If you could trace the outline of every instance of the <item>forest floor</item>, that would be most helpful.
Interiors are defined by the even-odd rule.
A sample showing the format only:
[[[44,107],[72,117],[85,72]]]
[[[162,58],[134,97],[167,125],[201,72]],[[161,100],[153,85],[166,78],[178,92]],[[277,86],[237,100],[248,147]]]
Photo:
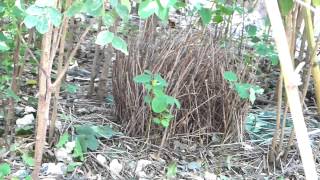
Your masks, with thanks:
[[[176,177],[170,179],[195,179],[199,180],[230,179],[273,179],[277,178],[284,179],[304,179],[303,168],[296,145],[291,148],[287,161],[283,162],[279,160],[277,166],[268,162],[268,152],[270,152],[271,139],[275,122],[275,105],[254,107],[251,113],[257,115],[266,116],[267,121],[274,125],[270,126],[260,122],[264,128],[259,129],[254,133],[268,135],[264,138],[255,138],[248,132],[244,132],[243,142],[233,143],[222,143],[222,133],[204,134],[183,134],[170,137],[165,146],[160,152],[160,158],[156,158],[161,147],[150,143],[145,137],[130,137],[123,133],[124,129],[116,118],[114,106],[112,98],[111,77],[109,79],[106,100],[102,103],[91,97],[86,97],[90,76],[78,76],[76,71],[90,72],[91,61],[94,47],[84,43],[76,57],[79,67],[67,76],[67,84],[72,84],[78,90],[73,93],[62,92],[59,107],[59,120],[57,130],[57,134],[61,135],[67,131],[74,133],[74,125],[95,125],[110,126],[116,135],[111,138],[99,138],[99,145],[97,150],[84,153],[84,160],[82,164],[76,167],[67,175],[63,174],[70,162],[57,160],[62,156],[54,145],[58,144],[58,138],[47,144],[43,162],[41,179],[164,179],[172,173],[172,164],[176,164]],[[320,151],[318,143],[320,138],[319,123],[315,118],[315,111],[309,108],[306,113],[309,124],[313,147],[318,166],[320,162]],[[32,169],[25,166],[21,159],[9,159],[3,158],[8,161],[14,162],[13,175],[20,176],[30,173]],[[36,84],[29,83],[35,78],[30,70],[22,88],[26,97],[36,96]],[[16,138],[18,148],[25,149],[32,147],[34,140],[34,135],[25,134]],[[17,109],[19,116],[24,117],[29,113],[22,109],[31,106],[32,102],[25,100]],[[290,132],[290,127],[288,127],[286,137]],[[271,112],[267,115],[260,113]],[[201,141],[203,136],[208,137]],[[162,137],[149,137],[153,139]],[[194,137],[199,137],[197,142]]]

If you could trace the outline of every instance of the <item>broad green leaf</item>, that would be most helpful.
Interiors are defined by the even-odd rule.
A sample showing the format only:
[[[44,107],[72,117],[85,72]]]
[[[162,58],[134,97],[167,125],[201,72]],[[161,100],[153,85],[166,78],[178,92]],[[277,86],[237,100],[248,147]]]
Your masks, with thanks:
[[[202,8],[199,10],[198,11],[201,17],[201,19],[204,25],[205,25],[209,24],[212,18],[212,11],[210,9],[206,8]]]
[[[136,76],[135,76],[133,80],[135,81],[133,82],[140,83],[150,83],[152,78],[149,74],[145,74],[144,72],[144,74]]]
[[[109,27],[112,26],[115,20],[115,19],[112,15],[111,13],[105,13],[102,17],[103,22],[105,26]]]
[[[167,108],[167,100],[166,96],[155,96],[157,97],[153,98],[152,103],[151,101],[152,111],[156,113],[160,113],[166,110]]]
[[[246,83],[242,84],[243,83],[236,83],[235,86],[235,88],[237,92],[240,97],[240,98],[245,99],[249,98],[250,94],[249,93],[249,89],[251,86],[251,85]]]
[[[46,34],[44,33],[48,32],[49,28],[48,20],[46,18],[42,17],[40,19],[39,18],[36,26],[36,30],[41,34]]]
[[[32,180],[32,178],[29,174],[28,176],[26,176],[24,180]]]
[[[24,20],[25,21],[23,21],[25,25],[28,29],[32,28],[38,24],[38,21],[39,17],[31,15],[27,15]]]
[[[49,18],[52,23],[55,27],[59,27],[61,22],[62,16],[61,14],[57,9],[53,8],[48,8],[48,12]]]
[[[226,6],[221,6],[221,12],[226,15],[230,15],[229,16],[233,14],[234,13],[234,9],[232,7],[225,5]]]
[[[175,9],[181,9],[186,7],[186,4],[184,2],[180,1],[179,1],[175,3],[174,6]]]
[[[60,148],[64,146],[69,140],[69,135],[66,131],[62,136],[60,136],[58,143],[56,145],[57,148]]]
[[[75,158],[79,158],[82,162],[84,159],[83,152],[80,142],[79,137],[76,138],[76,143],[73,151],[73,155]]]
[[[76,14],[80,13],[82,9],[84,4],[83,5],[82,1],[77,1],[73,3],[72,4],[68,9],[66,12],[66,15],[70,17],[75,15]]]
[[[170,123],[170,119],[161,119],[160,122],[161,120],[161,125],[165,128],[169,127]]]
[[[260,43],[256,45],[255,48],[256,53],[261,56],[266,56],[269,52],[270,51],[268,47],[265,43]]]
[[[0,42],[0,52],[4,52],[9,50],[10,49],[5,42],[1,41]]]
[[[117,5],[115,9],[117,13],[120,17],[122,20],[127,21],[129,18],[129,11],[126,6],[119,4]]]
[[[312,4],[316,7],[319,7],[320,5],[320,0],[312,0]]]
[[[123,39],[117,36],[115,36],[112,41],[112,45],[115,49],[119,50],[125,54],[128,55],[127,44]]]
[[[161,123],[161,122],[159,118],[153,118],[153,122],[158,125],[162,124]]]
[[[157,12],[159,7],[158,6],[158,2],[157,4],[156,0],[146,0],[142,2],[139,5],[138,14],[142,19],[146,19],[156,12]]]
[[[219,23],[223,22],[223,16],[219,15],[221,14],[216,14],[213,18],[213,20],[214,22],[219,24]]]
[[[94,151],[98,149],[99,145],[99,143],[96,137],[92,135],[90,136],[85,136],[84,140],[86,141],[87,146],[89,149]]]
[[[27,153],[23,153],[22,158],[23,162],[27,165],[30,166],[34,166],[35,162],[34,158],[28,155],[30,154]]]
[[[29,15],[37,16],[41,16],[45,14],[46,13],[46,9],[35,5],[32,5],[26,9],[26,13]]]
[[[120,0],[121,4],[124,5],[128,10],[130,14],[131,11],[131,5],[130,0]]]
[[[116,135],[122,134],[120,133],[115,131],[109,126],[93,126],[92,128],[95,132],[96,133],[95,136],[99,138],[102,137],[110,139],[112,137]]]
[[[157,82],[157,85],[165,87],[168,85],[165,79],[162,78],[160,74],[156,74],[154,78]]]
[[[7,163],[1,163],[0,166],[0,178],[1,178],[10,174],[11,173],[11,169],[9,164]]]
[[[78,125],[80,126],[76,126],[76,133],[79,135],[94,135],[95,133],[93,129],[92,130],[91,125]]]
[[[96,9],[92,9],[91,8],[89,9],[82,10],[84,9],[81,10],[87,13],[87,14],[93,16],[94,17],[98,17],[102,15],[103,15],[104,12],[103,7],[102,5],[100,6]]]
[[[157,11],[156,10],[156,15],[163,21],[167,21],[168,19],[169,12],[169,8],[164,8],[160,6],[159,7]]]
[[[102,8],[103,2],[103,0],[86,0],[84,4],[83,9],[86,12],[90,12],[98,10],[101,6]]]
[[[249,36],[255,36],[257,32],[257,27],[255,25],[249,24],[251,25],[247,25],[245,28],[245,29]]]
[[[118,0],[110,0],[110,2],[109,0],[110,4],[113,8],[117,7],[119,3]]]
[[[233,72],[231,71],[227,71],[223,73],[225,74],[223,75],[225,80],[227,80],[233,82],[234,82],[238,80],[237,75]]]
[[[96,39],[95,43],[102,46],[106,45],[111,42],[113,41],[114,37],[114,33],[110,32],[105,30],[105,31],[98,32],[100,33],[97,35],[97,39]]]
[[[169,164],[167,168],[167,173],[166,174],[167,178],[170,178],[168,179],[173,178],[176,176],[177,172],[177,167],[176,162],[173,162]]]
[[[77,167],[83,164],[80,162],[70,162],[72,163],[68,164],[67,168],[67,172],[73,172],[76,168]]]
[[[278,0],[279,5],[281,13],[281,15],[286,16],[287,16],[292,9],[293,9],[294,5],[294,4],[293,0]]]

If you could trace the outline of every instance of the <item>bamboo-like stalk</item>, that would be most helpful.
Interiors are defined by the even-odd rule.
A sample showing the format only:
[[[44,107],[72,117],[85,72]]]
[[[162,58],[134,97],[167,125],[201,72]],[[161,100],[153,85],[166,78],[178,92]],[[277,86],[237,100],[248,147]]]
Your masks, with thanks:
[[[320,70],[317,60],[316,54],[311,54],[311,56],[312,74],[314,82],[315,88],[315,92],[317,108],[318,114],[320,114]],[[313,27],[312,18],[310,10],[305,8],[304,11],[304,18],[305,22],[308,46],[311,50],[315,49],[316,45],[315,39],[314,36],[314,31]],[[311,2],[311,0],[305,0],[305,3],[310,4]]]
[[[289,106],[292,114],[293,123],[296,128],[296,135],[298,142],[298,144],[306,178],[307,179],[317,179],[317,174],[314,161],[306,126],[303,115],[298,89],[297,79],[294,78],[298,76],[294,71],[294,69],[291,60],[290,50],[287,41],[285,32],[281,18],[281,14],[280,14],[277,0],[265,0],[266,7],[270,21],[272,26],[273,34],[279,54],[280,63],[281,69],[283,73],[285,85],[286,92],[288,99]]]

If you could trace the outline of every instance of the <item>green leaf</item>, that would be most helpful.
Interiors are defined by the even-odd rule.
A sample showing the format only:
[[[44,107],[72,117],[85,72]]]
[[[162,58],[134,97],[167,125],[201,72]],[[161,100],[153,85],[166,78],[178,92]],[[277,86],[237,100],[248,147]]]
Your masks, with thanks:
[[[76,133],[80,135],[94,135],[95,133],[93,129],[92,130],[91,125],[78,125],[80,126],[76,126]]]
[[[153,14],[158,11],[158,3],[154,0],[146,0],[142,2],[139,5],[138,14],[142,19],[146,19]]]
[[[230,71],[228,71],[224,72],[224,76],[223,74],[225,80],[227,80],[231,82],[234,82],[238,80],[237,76],[234,72]]]
[[[160,119],[158,118],[153,118],[153,122],[157,125],[160,125],[161,123]]]
[[[27,153],[23,153],[22,158],[23,162],[27,165],[30,166],[34,166],[35,162],[34,158],[28,155],[30,154]]]
[[[167,118],[159,120],[161,121],[161,125],[165,128],[169,127],[170,121],[170,119],[165,119]]]
[[[294,5],[294,4],[293,0],[278,0],[279,5],[281,13],[281,15],[286,16],[287,16],[292,9],[293,9]]]
[[[79,88],[78,86],[71,84],[67,84],[65,88],[67,93],[71,93],[72,94],[77,92]]]
[[[173,178],[176,176],[177,172],[177,167],[176,162],[173,162],[169,164],[167,168],[167,173],[166,174],[167,178],[170,178],[168,179]]]
[[[144,72],[144,74],[136,76],[135,76],[133,80],[135,81],[133,82],[140,83],[144,83],[142,84],[149,83],[150,83],[152,79],[152,78],[149,74],[145,74]]]
[[[16,102],[20,101],[19,95],[18,97],[15,92],[10,88],[9,87],[6,91],[6,97],[13,98]]]
[[[77,1],[75,2],[70,6],[66,12],[66,15],[70,17],[75,15],[76,14],[80,13],[82,9],[84,4],[83,5],[82,1]]]
[[[38,16],[43,16],[46,12],[46,8],[44,8],[34,5],[32,5],[26,9],[26,13],[29,15]]]
[[[128,55],[127,44],[123,39],[117,36],[115,36],[112,41],[112,45],[115,49],[119,50],[125,54]]]
[[[316,7],[319,7],[320,5],[320,0],[312,0],[312,4]]]
[[[5,42],[1,41],[0,42],[0,52],[4,52],[9,50],[10,49]]]
[[[96,133],[95,136],[99,137],[103,137],[109,139],[114,136],[122,133],[116,132],[109,126],[93,126],[92,128],[95,132]]]
[[[166,96],[157,96],[152,100],[151,104],[153,112],[158,113],[160,113],[166,110],[167,108],[167,100]]]
[[[75,158],[79,158],[82,162],[84,159],[83,153],[79,138],[77,136],[75,146],[73,151],[73,155]]]
[[[221,14],[216,14],[213,18],[213,20],[214,22],[219,24],[219,23],[223,22],[223,16],[219,15]]]
[[[156,15],[163,21],[167,21],[168,19],[169,12],[169,8],[164,8],[160,6],[159,7],[157,11],[156,10]]]
[[[199,14],[201,17],[201,19],[204,25],[208,25],[210,22],[212,18],[212,11],[210,9],[206,8],[202,8],[198,11],[199,13]]]
[[[249,89],[251,86],[250,84],[244,83],[245,84],[240,83],[236,83],[235,86],[235,88],[237,92],[240,97],[240,98],[245,99],[249,98]]]
[[[76,168],[77,167],[83,164],[80,162],[72,162],[68,164],[67,168],[67,172],[73,172]]]
[[[4,12],[5,10],[5,4],[2,2],[0,2],[0,13]]]
[[[55,3],[54,1],[50,0],[36,0],[35,3],[36,6],[43,7],[53,7]]]
[[[64,146],[69,140],[69,135],[66,131],[62,136],[60,136],[58,143],[56,145],[57,148],[60,148]]]
[[[83,11],[88,12],[92,12],[97,10],[101,8],[103,4],[103,0],[86,0],[83,7]]]
[[[0,178],[8,175],[11,173],[11,169],[9,164],[7,163],[1,163],[0,166]]]
[[[245,28],[245,29],[249,36],[255,36],[257,32],[257,27],[255,25],[249,24],[251,25],[247,25]]]
[[[24,180],[32,180],[32,178],[29,174],[28,176],[26,176]]]
[[[164,80],[160,74],[156,74],[154,78],[157,82],[157,85],[160,86],[166,87],[168,85],[165,79]]]
[[[186,3],[182,2],[183,1],[179,1],[174,4],[174,8],[178,10],[179,9],[181,9],[186,7]]]
[[[26,26],[28,29],[32,28],[38,24],[38,21],[39,17],[31,15],[27,15],[24,20],[25,21],[23,21]]]
[[[109,1],[111,5],[113,8],[117,7],[119,3],[118,0],[111,0]]]
[[[112,15],[111,13],[105,13],[102,17],[103,22],[105,26],[109,27],[112,26],[115,21],[115,19]]]
[[[120,0],[121,4],[124,5],[128,10],[130,14],[131,11],[131,5],[130,0]]]
[[[46,34],[44,33],[48,32],[49,28],[48,20],[46,18],[42,17],[40,19],[39,18],[36,26],[36,30],[41,34]]]
[[[96,39],[95,43],[102,46],[106,45],[111,42],[113,41],[114,37],[114,33],[110,32],[105,30],[105,31],[98,32],[100,33],[97,35],[97,39]]]
[[[120,17],[122,20],[127,21],[129,18],[129,11],[126,6],[119,4],[117,5],[115,9],[117,13]]]
[[[52,23],[55,27],[59,27],[61,22],[62,16],[61,14],[57,9],[53,8],[48,8],[48,12],[49,18]]]

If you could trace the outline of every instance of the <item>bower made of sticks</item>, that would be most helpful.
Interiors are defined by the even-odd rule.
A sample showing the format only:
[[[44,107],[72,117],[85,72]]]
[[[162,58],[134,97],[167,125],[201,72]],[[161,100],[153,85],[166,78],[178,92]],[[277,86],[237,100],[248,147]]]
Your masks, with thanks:
[[[220,40],[216,38],[209,32],[190,30],[185,32],[158,33],[154,39],[140,36],[128,40],[128,47],[130,54],[127,56],[118,53],[113,69],[113,92],[116,108],[117,115],[127,133],[132,136],[160,135],[164,129],[152,123],[150,118],[152,114],[148,105],[144,102],[145,90],[141,84],[135,84],[133,78],[137,75],[142,74],[145,70],[149,70],[155,73],[160,73],[168,83],[166,91],[169,95],[176,97],[181,103],[181,109],[177,109],[173,108],[173,113],[175,117],[168,130],[170,135],[179,134],[211,134],[214,132],[220,132],[224,133],[224,140],[233,141],[241,140],[243,133],[243,123],[246,116],[249,105],[247,101],[241,100],[237,94],[223,77],[224,72],[230,70],[237,73],[239,79],[243,82],[252,82],[251,76],[241,59],[236,55],[230,41]],[[222,48],[222,42],[229,44],[227,48]]]

